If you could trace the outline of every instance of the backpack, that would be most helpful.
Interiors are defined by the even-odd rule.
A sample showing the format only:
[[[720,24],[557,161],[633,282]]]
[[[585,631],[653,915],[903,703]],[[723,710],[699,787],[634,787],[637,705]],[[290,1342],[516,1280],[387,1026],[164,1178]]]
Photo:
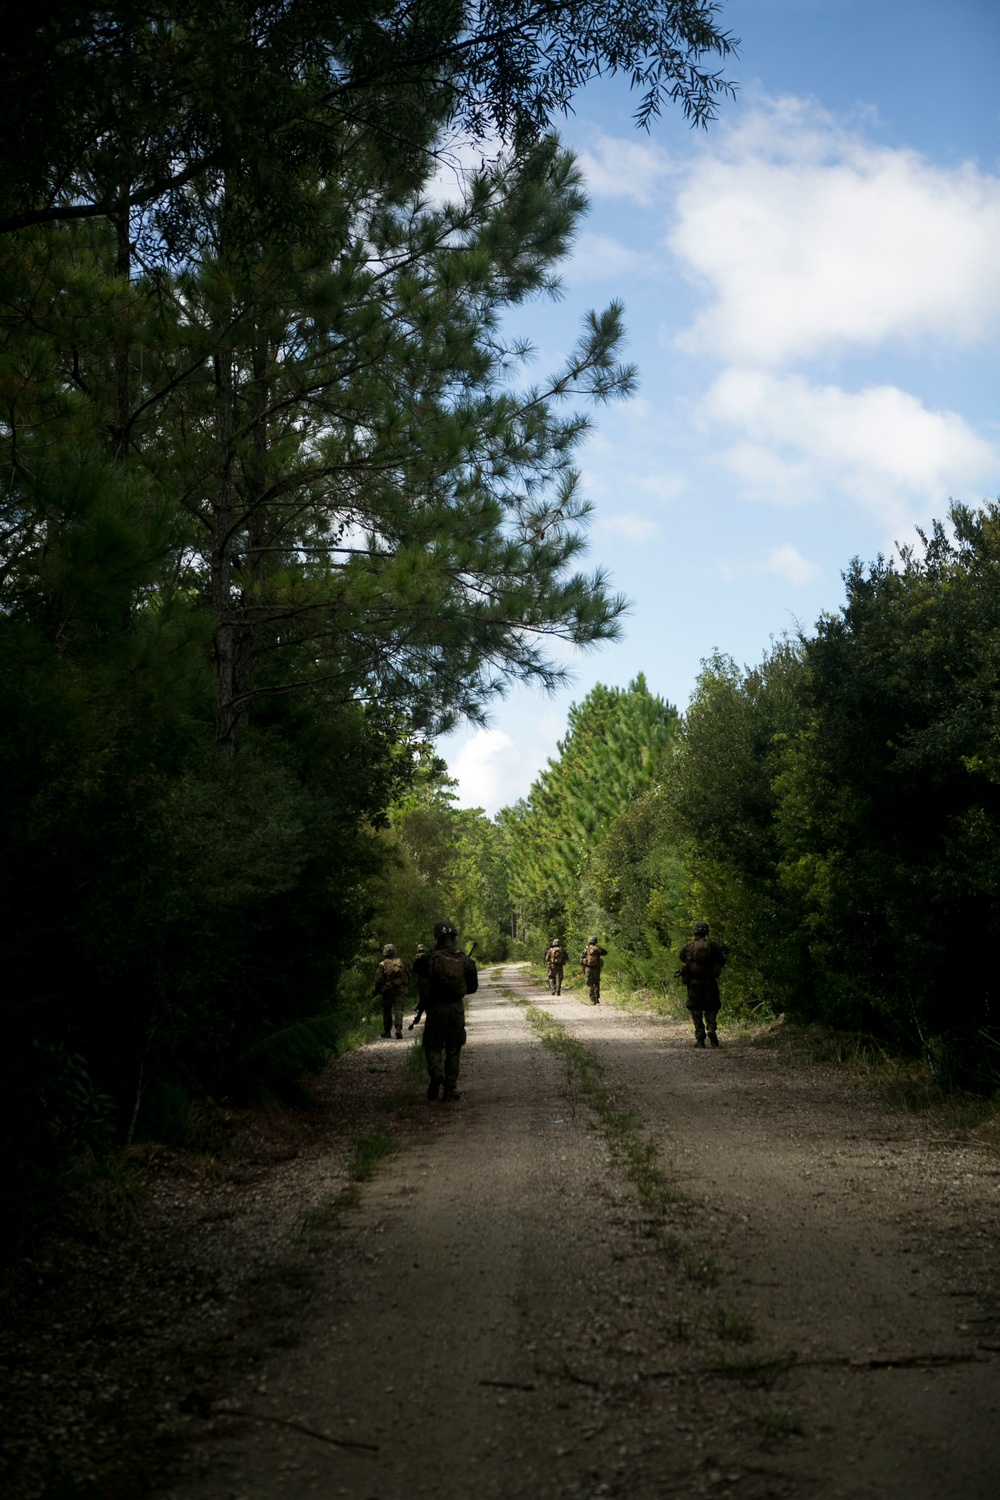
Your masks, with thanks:
[[[589,945],[588,943],[583,955],[583,967],[591,970],[600,973],[603,967],[603,962],[598,945]]]
[[[686,950],[686,965],[689,977],[697,981],[715,976],[717,967],[712,950],[713,944],[706,938],[697,938],[688,943]]]
[[[563,965],[567,962],[568,956],[563,948],[559,945],[555,945],[549,950],[548,959],[549,963],[553,966],[559,966]]]
[[[428,976],[431,981],[433,998],[443,1001],[463,1000],[467,990],[465,967],[466,960],[464,953],[452,949],[438,948],[431,954],[427,968]]]
[[[401,988],[406,985],[406,972],[404,962],[399,957],[391,957],[382,960],[383,982],[383,987],[387,989]]]

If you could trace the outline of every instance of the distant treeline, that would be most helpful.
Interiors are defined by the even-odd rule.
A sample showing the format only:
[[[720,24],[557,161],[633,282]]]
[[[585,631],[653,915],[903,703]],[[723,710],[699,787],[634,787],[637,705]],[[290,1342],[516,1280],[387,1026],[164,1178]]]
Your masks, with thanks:
[[[525,802],[505,813],[519,855],[512,865],[516,893],[539,944],[558,932],[578,944],[591,925],[610,936],[622,969],[637,983],[667,983],[678,944],[693,918],[704,916],[729,951],[725,1001],[874,1036],[896,1048],[930,1057],[942,1082],[987,1091],[1000,1081],[1000,985],[995,976],[1000,914],[1000,505],[961,509],[895,562],[853,563],[846,576],[846,605],[806,635],[777,643],[758,667],[742,669],[724,655],[706,662],[686,715],[680,721],[638,681],[624,694],[598,688],[571,716],[570,735]]]

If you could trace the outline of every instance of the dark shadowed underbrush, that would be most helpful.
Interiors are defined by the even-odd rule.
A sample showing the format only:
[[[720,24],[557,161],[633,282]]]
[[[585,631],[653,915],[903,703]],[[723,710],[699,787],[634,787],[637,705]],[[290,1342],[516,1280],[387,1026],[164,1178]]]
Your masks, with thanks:
[[[803,1025],[781,1018],[749,1033],[751,1044],[778,1053],[790,1066],[829,1067],[841,1070],[850,1083],[876,1091],[889,1107],[923,1115],[945,1130],[968,1132],[993,1150],[1000,1151],[1000,1097],[970,1092],[955,1085],[949,1078],[946,1066],[931,1042],[923,1057],[905,1056],[891,1050],[880,1039],[862,1032],[842,1032],[816,1025]]]

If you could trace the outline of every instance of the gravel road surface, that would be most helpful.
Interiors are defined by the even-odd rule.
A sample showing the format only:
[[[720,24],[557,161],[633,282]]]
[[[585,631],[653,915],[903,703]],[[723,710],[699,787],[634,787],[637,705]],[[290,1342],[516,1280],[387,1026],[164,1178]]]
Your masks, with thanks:
[[[219,1400],[183,1476],[161,1494],[171,1500],[273,1500],[277,1497],[348,1496],[358,1500],[488,1497],[810,1496],[812,1500],[996,1500],[1000,1490],[1000,1302],[997,1293],[1000,1163],[913,1116],[889,1110],[835,1071],[790,1068],[778,1053],[744,1042],[698,1051],[686,1028],[539,992],[514,968],[487,976],[471,1006],[459,1105],[423,1105],[404,1144],[338,1217],[299,1347],[271,1354],[265,1375]],[[606,1095],[643,1152],[619,1149],[510,991],[544,1010],[601,1062]],[[655,1161],[669,1192],[643,1193],[642,1162]],[[399,1067],[401,1044],[378,1042],[363,1054]]]

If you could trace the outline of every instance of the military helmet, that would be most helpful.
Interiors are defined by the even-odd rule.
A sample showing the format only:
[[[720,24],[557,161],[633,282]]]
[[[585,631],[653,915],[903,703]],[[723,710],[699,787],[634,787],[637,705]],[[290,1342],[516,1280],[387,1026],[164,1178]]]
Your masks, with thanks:
[[[598,945],[598,939],[595,935],[588,938],[588,945]]]
[[[693,934],[696,938],[701,937],[707,937],[710,931],[709,924],[703,920],[698,920],[693,927]]]
[[[384,958],[395,956],[395,946],[390,943],[384,945],[382,952]]]
[[[457,937],[457,929],[451,921],[447,920],[443,920],[436,923],[433,930],[433,934],[436,941],[440,943],[444,939],[448,937]]]
[[[418,943],[415,951],[419,954],[425,952],[425,947],[422,943]]]

